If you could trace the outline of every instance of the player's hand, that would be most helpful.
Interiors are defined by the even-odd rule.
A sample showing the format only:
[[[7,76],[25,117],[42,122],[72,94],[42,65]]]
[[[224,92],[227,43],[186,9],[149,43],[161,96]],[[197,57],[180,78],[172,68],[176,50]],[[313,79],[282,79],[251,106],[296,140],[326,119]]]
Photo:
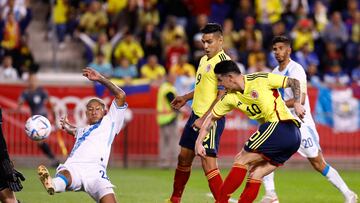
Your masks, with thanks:
[[[192,126],[195,131],[198,131],[201,127],[204,121],[204,118],[202,117],[197,119],[196,119],[194,123],[193,122]]]
[[[59,120],[61,128],[65,130],[67,129],[67,126],[68,128],[70,124],[66,116],[61,118],[59,119],[61,120]]]
[[[182,96],[179,96],[175,97],[173,101],[171,103],[171,107],[177,110],[178,110],[187,103],[186,102],[186,101],[184,97]]]
[[[87,77],[89,80],[94,81],[98,81],[102,78],[104,77],[98,72],[93,69],[92,69],[88,67],[82,70],[83,72],[83,76]]]
[[[25,181],[25,177],[19,171],[15,170],[11,161],[7,159],[4,159],[1,163],[2,174],[1,174],[4,180],[6,180],[7,186],[8,184],[9,189],[15,192],[21,191],[23,187],[21,183],[21,181]]]
[[[195,148],[195,154],[199,156],[204,158],[206,155],[206,151],[204,147],[201,143],[196,143]]]
[[[296,115],[298,116],[300,120],[304,123],[303,119],[305,115],[306,111],[304,107],[300,103],[296,102],[295,104],[294,102],[294,107]]]

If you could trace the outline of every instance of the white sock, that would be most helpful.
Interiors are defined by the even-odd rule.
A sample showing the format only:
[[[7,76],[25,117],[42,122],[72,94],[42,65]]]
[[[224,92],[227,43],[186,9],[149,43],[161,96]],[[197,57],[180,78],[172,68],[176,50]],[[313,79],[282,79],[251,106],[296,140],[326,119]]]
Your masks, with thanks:
[[[266,193],[266,195],[270,195],[272,196],[276,195],[274,181],[274,172],[273,172],[269,174],[268,175],[263,177],[263,181]]]
[[[347,185],[346,184],[336,170],[329,165],[328,164],[322,172],[322,175],[326,176],[329,182],[331,182],[337,189],[341,191],[344,196],[347,197],[351,192]]]
[[[63,178],[59,177],[54,177],[52,180],[55,192],[59,193],[60,192],[65,192],[65,189],[67,184],[65,180]]]

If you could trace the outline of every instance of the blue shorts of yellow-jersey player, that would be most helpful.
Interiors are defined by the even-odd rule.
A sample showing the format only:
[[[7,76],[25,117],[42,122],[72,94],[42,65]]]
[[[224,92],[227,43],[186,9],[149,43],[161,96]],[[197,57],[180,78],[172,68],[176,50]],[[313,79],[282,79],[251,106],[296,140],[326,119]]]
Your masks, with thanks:
[[[285,121],[269,122],[261,124],[259,128],[248,140],[245,144],[244,150],[248,152],[253,152],[262,154],[266,160],[273,164],[277,166],[281,165],[291,157],[299,149],[301,141],[301,134],[299,129],[300,125],[299,123],[295,123],[295,121],[289,120],[290,121]]]
[[[225,117],[222,117],[222,118],[216,121],[209,133],[204,140],[203,145],[205,148],[207,156],[213,157],[217,157],[217,155],[219,147],[220,138],[225,126]],[[194,129],[193,128],[192,126],[196,119],[200,118],[192,112],[185,126],[179,143],[182,147],[194,150],[195,146],[195,143],[199,133],[199,131]]]

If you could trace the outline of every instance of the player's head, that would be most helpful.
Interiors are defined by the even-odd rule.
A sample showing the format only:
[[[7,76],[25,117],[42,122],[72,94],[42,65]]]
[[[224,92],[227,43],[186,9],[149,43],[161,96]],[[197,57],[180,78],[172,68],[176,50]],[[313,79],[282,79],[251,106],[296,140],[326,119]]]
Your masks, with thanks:
[[[223,37],[222,26],[216,23],[207,23],[203,29],[202,27],[201,33],[203,34],[202,37],[201,41],[202,41],[205,52],[209,59],[210,58],[214,56],[220,51],[222,50]]]
[[[281,63],[289,59],[291,52],[291,43],[290,39],[285,36],[275,36],[272,41],[272,44],[273,52],[277,61],[280,63]]]
[[[37,88],[38,84],[37,77],[35,73],[31,73],[30,75],[29,73],[28,81],[28,85],[29,89],[33,90]]]
[[[98,98],[92,98],[87,102],[86,107],[86,115],[88,123],[89,124],[93,124],[101,120],[106,113],[106,106],[104,101]]]
[[[214,71],[217,77],[219,85],[225,86],[224,87],[225,89],[229,91],[236,90],[237,88],[236,81],[236,77],[242,74],[236,63],[230,60],[226,60],[220,62],[215,66]]]

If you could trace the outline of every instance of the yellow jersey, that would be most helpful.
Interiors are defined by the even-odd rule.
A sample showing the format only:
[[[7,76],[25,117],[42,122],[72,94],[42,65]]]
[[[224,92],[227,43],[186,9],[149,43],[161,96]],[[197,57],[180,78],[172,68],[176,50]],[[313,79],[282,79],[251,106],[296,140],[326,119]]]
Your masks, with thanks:
[[[287,77],[285,76],[269,73],[257,73],[244,75],[244,79],[245,85],[243,93],[238,91],[234,92],[228,92],[222,99],[217,102],[212,111],[213,115],[216,117],[222,117],[233,109],[237,108],[246,114],[249,118],[257,121],[261,124],[267,122],[271,122],[287,120],[293,120],[297,123],[290,111],[286,106],[277,88],[282,88],[286,87]]]
[[[209,59],[206,55],[201,58],[198,69],[196,73],[196,78],[194,92],[192,107],[195,114],[200,117],[206,113],[217,96],[218,86],[217,78],[214,72],[215,65],[221,61],[230,60],[230,57],[224,53],[223,49],[213,57]]]

